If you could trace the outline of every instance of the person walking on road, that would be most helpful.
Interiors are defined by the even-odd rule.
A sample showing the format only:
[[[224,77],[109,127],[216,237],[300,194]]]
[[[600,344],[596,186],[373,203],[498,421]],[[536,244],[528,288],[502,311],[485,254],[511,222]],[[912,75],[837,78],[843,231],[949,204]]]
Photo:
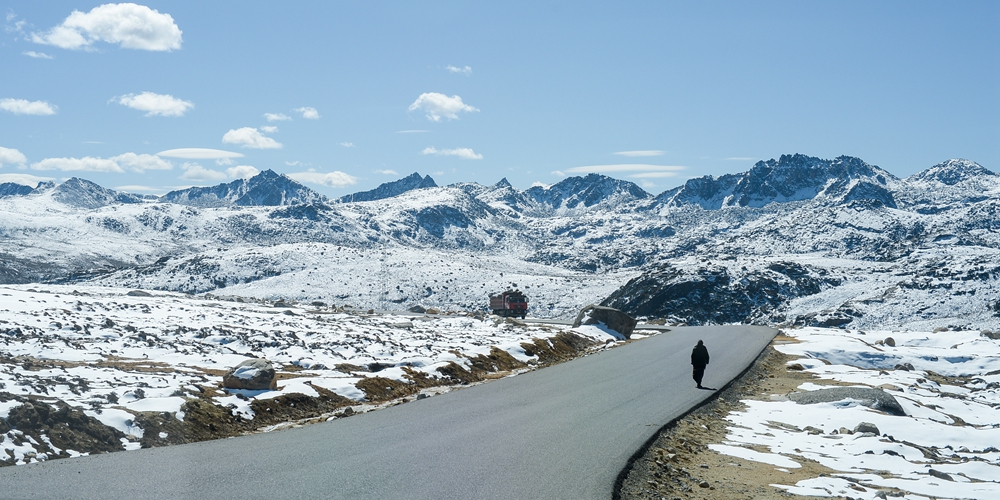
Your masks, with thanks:
[[[691,363],[693,367],[693,377],[699,389],[703,388],[701,384],[704,374],[706,366],[709,364],[709,353],[702,340],[699,340],[693,350],[691,356]]]

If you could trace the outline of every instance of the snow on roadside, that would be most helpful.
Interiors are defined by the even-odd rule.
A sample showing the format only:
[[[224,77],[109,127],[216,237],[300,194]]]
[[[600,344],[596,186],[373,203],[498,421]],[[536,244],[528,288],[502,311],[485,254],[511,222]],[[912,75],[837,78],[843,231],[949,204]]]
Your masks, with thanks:
[[[798,341],[774,345],[782,353],[798,357],[788,365],[815,375],[819,380],[799,386],[800,391],[813,391],[834,385],[882,388],[897,399],[907,416],[895,416],[868,408],[851,399],[806,405],[796,403],[776,394],[771,401],[744,400],[745,409],[726,416],[730,423],[724,444],[709,447],[720,453],[787,468],[798,468],[804,460],[813,461],[838,473],[800,481],[793,485],[773,485],[795,495],[876,499],[880,490],[896,489],[909,498],[1000,498],[1000,346],[1000,342],[971,331],[911,332],[868,332],[832,329],[807,328],[784,331]],[[854,431],[862,421],[876,425],[879,434]]]
[[[535,363],[538,357],[527,355],[521,343],[554,336],[570,328],[556,325],[520,325],[492,318],[480,319],[470,316],[382,315],[324,307],[230,301],[165,292],[131,293],[126,289],[35,284],[0,286],[0,418],[19,405],[3,394],[63,402],[130,436],[126,448],[137,447],[144,430],[134,423],[137,412],[169,412],[182,419],[181,405],[204,387],[218,387],[224,371],[251,357],[268,358],[281,375],[277,391],[235,391],[214,398],[215,403],[246,419],[254,418],[249,402],[294,393],[317,396],[317,386],[362,403],[366,394],[355,385],[366,376],[377,376],[405,381],[406,369],[441,376],[437,369],[453,362],[469,368],[469,357],[488,355],[495,346],[522,362]],[[615,339],[601,330],[578,332],[604,344]],[[0,442],[0,457],[13,448],[13,438]],[[18,440],[17,450],[26,446]]]

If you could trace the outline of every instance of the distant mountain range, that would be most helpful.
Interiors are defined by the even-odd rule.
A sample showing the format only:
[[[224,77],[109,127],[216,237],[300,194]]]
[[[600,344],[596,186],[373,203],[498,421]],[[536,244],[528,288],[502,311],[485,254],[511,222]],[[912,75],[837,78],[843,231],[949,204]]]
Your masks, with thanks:
[[[902,180],[857,158],[843,156],[829,160],[794,154],[756,163],[746,173],[700,177],[654,196],[633,183],[596,174],[567,178],[551,186],[517,190],[505,179],[489,187],[471,182],[439,187],[431,177],[415,174],[368,191],[331,200],[270,169],[251,178],[211,187],[173,191],[159,198],[112,191],[82,179],[37,185],[0,184],[0,282],[85,282],[105,285],[304,300],[337,300],[367,307],[406,308],[414,305],[482,309],[485,295],[503,287],[527,288],[535,315],[568,316],[588,302],[601,302],[634,313],[693,323],[753,322],[874,328],[925,327],[1000,328],[1000,176],[970,160],[948,160]]]

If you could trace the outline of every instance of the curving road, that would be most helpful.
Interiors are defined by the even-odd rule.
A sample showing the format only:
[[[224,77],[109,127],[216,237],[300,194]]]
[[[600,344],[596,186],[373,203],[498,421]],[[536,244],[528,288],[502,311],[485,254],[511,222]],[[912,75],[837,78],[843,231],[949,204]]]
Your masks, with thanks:
[[[718,389],[744,371],[777,333],[766,327],[731,326],[682,328],[548,368],[345,419],[288,430],[223,440],[0,468],[0,495],[4,498],[64,498],[125,499],[152,498],[439,499],[443,498],[554,499],[612,498],[615,479],[628,461],[660,428],[710,396],[712,392],[696,389],[690,375],[690,351],[698,339],[703,339],[712,354],[704,384]]]

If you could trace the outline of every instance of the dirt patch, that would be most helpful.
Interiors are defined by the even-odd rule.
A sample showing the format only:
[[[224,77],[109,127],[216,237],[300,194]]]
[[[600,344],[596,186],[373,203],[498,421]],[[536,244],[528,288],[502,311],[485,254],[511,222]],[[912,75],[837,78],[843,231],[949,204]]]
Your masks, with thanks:
[[[769,484],[777,483],[789,485],[807,479],[835,472],[817,463],[797,457],[803,467],[784,471],[772,465],[737,458],[712,451],[707,445],[724,442],[728,422],[724,419],[728,413],[745,409],[742,399],[768,400],[772,394],[788,394],[807,381],[820,382],[809,374],[785,365],[793,358],[768,347],[750,370],[709,402],[664,429],[642,456],[633,463],[615,497],[627,500],[693,499],[716,500],[759,499],[787,499],[792,495]],[[771,344],[797,342],[791,338],[780,335]]]
[[[599,343],[586,337],[569,332],[561,332],[556,335],[546,339],[535,338],[532,343],[522,343],[521,346],[528,356],[537,356],[539,365],[549,365],[573,359]]]

